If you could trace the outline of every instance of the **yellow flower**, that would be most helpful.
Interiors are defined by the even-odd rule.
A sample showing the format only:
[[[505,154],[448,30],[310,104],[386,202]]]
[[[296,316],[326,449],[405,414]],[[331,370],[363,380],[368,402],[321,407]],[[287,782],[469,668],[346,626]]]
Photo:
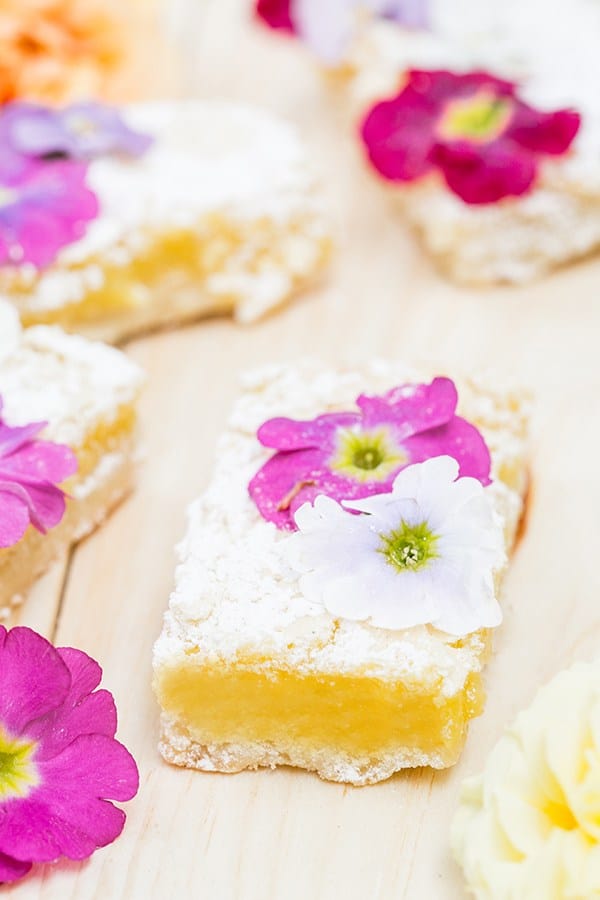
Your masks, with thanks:
[[[482,775],[468,780],[463,786],[460,807],[453,824],[452,840],[454,853],[464,870],[469,888],[478,900],[596,900],[600,897],[600,665],[599,661],[592,664],[579,664],[560,674],[539,692],[529,709],[521,713],[512,727],[492,751]]]
[[[146,42],[147,35],[144,31],[153,2],[149,0],[2,0],[0,7],[0,103],[21,97],[53,103],[93,97],[126,99],[138,93],[136,82],[140,76],[139,53]]]

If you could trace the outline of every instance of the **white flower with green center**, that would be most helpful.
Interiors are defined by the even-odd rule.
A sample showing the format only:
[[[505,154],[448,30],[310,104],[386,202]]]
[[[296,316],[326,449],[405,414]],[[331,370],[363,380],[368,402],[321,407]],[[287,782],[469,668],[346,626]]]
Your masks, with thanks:
[[[393,630],[428,624],[450,634],[462,636],[482,628],[498,626],[502,614],[495,595],[495,573],[506,564],[502,528],[487,490],[473,477],[458,478],[459,464],[446,455],[404,468],[395,479],[391,492],[355,501],[338,502],[325,496],[318,496],[313,505],[305,504],[294,515],[299,530],[287,543],[291,562],[301,574],[301,588],[309,599],[324,606],[334,616]]]

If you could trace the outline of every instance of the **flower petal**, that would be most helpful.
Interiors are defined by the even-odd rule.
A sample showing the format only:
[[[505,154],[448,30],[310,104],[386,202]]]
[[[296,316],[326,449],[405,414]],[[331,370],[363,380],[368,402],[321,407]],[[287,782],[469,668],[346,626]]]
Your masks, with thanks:
[[[581,123],[581,115],[574,110],[564,109],[547,113],[538,111],[521,101],[515,101],[512,117],[506,132],[505,137],[534,153],[554,155],[563,155],[569,148],[579,130]]]
[[[286,31],[292,33],[296,32],[291,16],[291,0],[258,0],[256,7],[256,13],[268,26],[274,29]]]
[[[397,98],[380,102],[373,106],[362,123],[361,136],[366,148],[369,159],[378,172],[387,180],[409,182],[421,177],[433,169],[429,156],[435,142],[433,131],[433,117],[431,109],[423,108],[419,99],[415,97],[412,89],[406,89]]]
[[[59,755],[39,764],[43,783],[27,797],[0,802],[0,850],[37,862],[49,862],[63,855],[71,859],[85,859],[99,847],[107,845],[118,837],[124,826],[125,814],[106,800],[129,800],[137,793],[139,777],[134,760],[125,748],[115,740],[104,735],[82,735],[75,740]]]
[[[0,548],[7,548],[12,546],[22,539],[30,523],[30,511],[28,503],[23,501],[12,489],[4,490],[0,481]]]
[[[16,627],[8,631],[0,625],[0,724],[11,736],[18,737],[24,732],[28,724],[33,720],[54,710],[62,704],[69,692],[71,681],[69,670],[52,645],[40,635],[26,627]],[[10,852],[10,848],[4,848],[4,852]]]
[[[364,427],[393,423],[398,439],[403,439],[420,431],[447,424],[455,414],[458,398],[456,387],[451,379],[443,377],[437,377],[429,384],[407,384],[396,387],[381,396],[360,395],[357,400],[357,404],[363,414]]]
[[[334,65],[342,60],[354,33],[356,6],[356,0],[329,0],[325,3],[321,0],[295,0],[293,11],[293,18],[297,33],[313,51],[318,56],[327,64]]]
[[[412,463],[423,462],[437,455],[450,456],[458,462],[460,477],[469,476],[475,478],[484,485],[490,484],[491,458],[489,450],[481,434],[475,426],[460,417],[455,416],[443,427],[434,428],[414,435],[406,439],[403,445]]]
[[[61,483],[76,472],[78,467],[77,458],[71,448],[65,445],[44,441],[31,441],[26,445],[8,455],[2,454],[3,445],[2,438],[3,426],[0,426],[0,477],[5,478],[7,474],[11,473],[15,476],[21,475],[34,480]],[[28,432],[27,428],[13,430]],[[38,426],[28,426],[29,430]],[[36,435],[34,431],[29,433]]]
[[[10,883],[18,880],[26,875],[31,870],[32,864],[29,862],[23,862],[15,859],[5,854],[0,852],[0,885],[4,883]]]
[[[46,422],[40,422],[32,423],[22,426],[10,426],[0,420],[0,466],[3,457],[7,456],[33,440],[36,436],[47,424]]]
[[[83,734],[101,734],[114,738],[117,726],[117,715],[114,700],[111,694],[105,690],[94,691],[100,682],[102,674],[100,666],[86,654],[72,648],[58,648],[57,652],[70,671],[71,683],[69,693],[59,708],[39,718],[28,727],[27,732],[28,736],[41,742],[35,758],[39,760],[50,759],[58,754],[76,738]]]
[[[440,169],[449,188],[465,202],[474,205],[494,203],[509,196],[520,196],[527,192],[533,185],[536,173],[535,157],[514,142],[501,138],[487,145],[477,145],[463,141],[445,143],[437,142],[431,152],[430,159]]]
[[[262,445],[282,451],[299,450],[313,448],[319,448],[328,450],[332,448],[336,429],[342,427],[350,427],[360,423],[360,416],[356,413],[332,413],[322,415],[312,420],[295,420],[284,417],[273,418],[267,421],[258,429],[257,436]]]

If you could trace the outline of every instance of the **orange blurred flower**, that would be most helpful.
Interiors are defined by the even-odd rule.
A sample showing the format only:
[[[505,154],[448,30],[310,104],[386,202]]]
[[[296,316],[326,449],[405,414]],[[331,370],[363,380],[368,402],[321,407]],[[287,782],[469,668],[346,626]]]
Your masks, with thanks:
[[[143,91],[139,56],[143,45],[147,46],[148,26],[154,4],[149,0],[40,0],[0,0],[0,102],[24,97],[49,102],[63,102],[82,97],[96,97],[115,100],[132,99]]]

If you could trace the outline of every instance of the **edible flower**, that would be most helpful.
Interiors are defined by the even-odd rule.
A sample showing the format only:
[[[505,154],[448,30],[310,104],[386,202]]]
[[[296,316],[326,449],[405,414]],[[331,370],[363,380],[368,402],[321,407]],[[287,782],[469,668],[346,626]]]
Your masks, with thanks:
[[[580,128],[581,116],[569,108],[546,113],[536,109],[519,98],[516,84],[479,71],[463,74],[442,70],[431,71],[411,70],[399,94],[374,105],[366,117],[360,132],[372,165],[386,180],[409,183],[437,171],[441,174],[450,190],[467,204],[490,204],[507,197],[523,195],[533,187],[541,158],[565,155]]]
[[[62,520],[65,510],[65,494],[58,485],[77,471],[77,459],[69,447],[36,438],[47,423],[40,422],[17,426],[9,426],[1,416],[2,410],[2,398],[0,398],[0,549],[15,545],[21,539],[30,525],[42,533],[54,527]],[[2,755],[0,751],[0,797],[1,793]]]
[[[154,140],[150,136],[136,132],[128,126],[116,108],[96,102],[78,103],[59,109],[26,102],[16,102],[5,106],[0,116],[0,141],[18,155],[32,158],[61,157],[79,160],[91,160],[100,156],[115,154],[137,157],[145,153]]]
[[[11,175],[2,171],[2,163],[0,154],[0,265],[30,263],[41,268],[52,263],[61,249],[82,237],[88,225],[98,214],[98,200],[86,183],[86,165],[67,161],[61,161],[50,164],[31,161],[21,167],[20,171]]]
[[[510,898],[591,899],[600,895],[600,661],[580,663],[561,673],[540,690],[529,707],[520,713],[488,757],[482,773],[465,781],[452,830],[453,851],[463,869],[471,894],[481,900],[506,900]]]
[[[28,628],[18,627],[8,631],[0,625],[0,882],[12,882],[27,874],[34,863],[48,863],[64,857],[74,860],[85,860],[98,848],[108,845],[118,837],[124,827],[125,814],[108,800],[126,801],[133,798],[138,791],[139,777],[135,762],[125,747],[116,740],[117,714],[112,694],[105,690],[96,690],[103,676],[100,666],[83,652],[72,648],[56,648],[40,635]]]
[[[395,478],[390,492],[359,500],[343,501],[341,505],[331,497],[321,496],[299,508],[294,516],[299,532],[288,540],[289,559],[301,575],[301,589],[308,599],[325,607],[333,616],[394,630],[429,624],[453,636],[463,636],[479,629],[497,626],[501,620],[501,612],[495,596],[494,575],[505,563],[503,534],[491,500],[481,483],[473,478],[459,478],[459,463],[446,455],[404,468]]]
[[[96,96],[114,92],[118,84],[120,96],[128,86],[128,74],[136,49],[133,37],[139,40],[139,15],[132,16],[133,9],[149,5],[115,0],[2,0],[0,7],[0,102],[5,103],[21,96],[52,103],[63,102],[79,96]]]
[[[258,439],[265,446],[277,451],[254,476],[249,485],[250,494],[263,517],[281,529],[295,530],[294,513],[303,504],[321,494],[340,500],[356,499],[389,491],[398,472],[408,465],[446,454],[458,460],[461,475],[474,477],[486,486],[490,479],[490,453],[481,434],[471,423],[456,415],[458,396],[454,383],[449,378],[435,378],[431,384],[408,384],[397,387],[380,396],[358,396],[356,403],[359,411],[328,413],[307,422],[278,417],[265,422],[258,431]]]
[[[271,28],[295,34],[302,40],[327,64],[334,65],[342,61],[360,26],[361,17],[368,16],[374,18],[387,19],[408,28],[426,28],[428,24],[428,5],[426,0],[258,0],[256,7],[257,15]]]

